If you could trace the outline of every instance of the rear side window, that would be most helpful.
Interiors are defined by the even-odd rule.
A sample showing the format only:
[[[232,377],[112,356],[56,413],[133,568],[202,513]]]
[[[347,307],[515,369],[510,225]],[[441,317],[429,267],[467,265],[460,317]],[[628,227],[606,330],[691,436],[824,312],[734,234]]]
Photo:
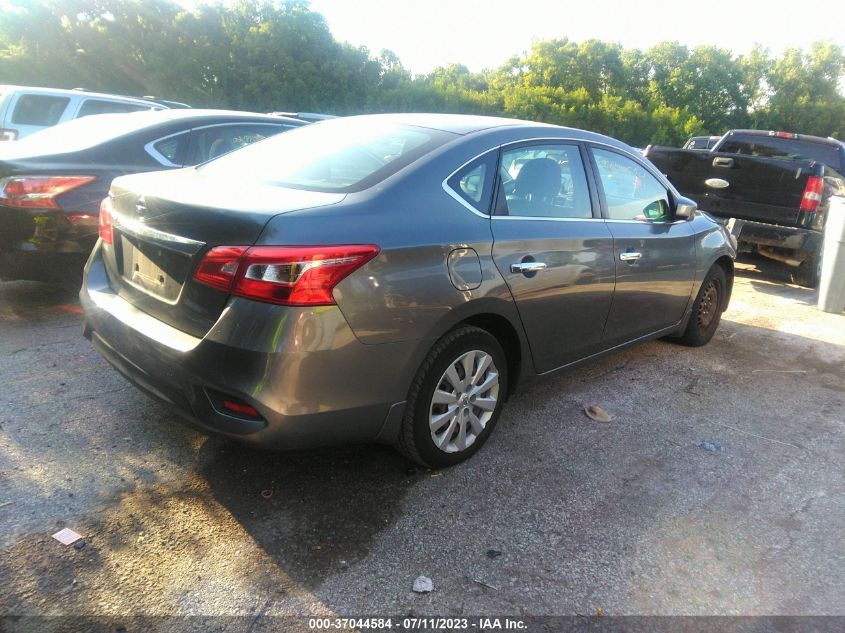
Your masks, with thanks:
[[[188,149],[189,131],[162,139],[153,143],[151,148],[147,146],[148,151],[160,162],[169,166],[179,166],[183,165],[184,157]]]
[[[670,217],[670,208],[667,191],[659,181],[643,167],[633,160],[615,152],[594,148],[592,152],[597,168],[600,183],[606,198],[608,219],[615,220],[629,220],[659,222],[667,221]]]
[[[12,123],[22,125],[52,126],[58,123],[69,101],[69,97],[63,97],[43,95],[25,94],[19,97],[12,116]]]
[[[473,161],[461,169],[448,179],[447,184],[452,193],[458,196],[462,201],[481,213],[488,214],[490,210],[497,157],[497,152],[493,151]]]
[[[113,113],[123,113],[150,110],[151,106],[112,101],[88,99],[82,105],[77,116],[79,118],[90,115]]]

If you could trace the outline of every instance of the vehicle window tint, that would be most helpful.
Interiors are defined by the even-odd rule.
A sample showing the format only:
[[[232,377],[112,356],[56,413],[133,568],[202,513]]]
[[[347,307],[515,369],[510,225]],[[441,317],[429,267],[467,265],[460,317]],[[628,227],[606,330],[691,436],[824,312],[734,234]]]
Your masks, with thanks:
[[[189,137],[189,132],[159,140],[153,144],[154,150],[170,163],[177,165],[183,165],[182,160],[186,150]],[[154,156],[159,161],[160,157]]]
[[[25,94],[19,97],[12,116],[12,124],[28,125],[51,126],[58,123],[69,101],[67,97]]]
[[[212,162],[203,167],[228,178],[241,178],[270,184],[318,191],[345,192],[362,190],[381,181],[455,136],[449,132],[373,121],[368,119],[346,119],[340,118],[301,127]]]
[[[798,139],[758,136],[739,138],[733,136],[728,138],[719,150],[721,152],[780,159],[793,160],[817,160],[835,169],[839,168],[839,159],[838,150],[836,146],[818,142],[803,141]]]
[[[615,152],[594,148],[592,151],[598,171],[599,179],[606,199],[608,218],[618,220],[665,221],[670,218],[670,208],[667,190],[652,174],[633,160]]]
[[[578,145],[545,144],[521,147],[503,153],[500,174],[502,185],[497,213],[514,216],[572,218],[591,218],[592,214],[589,191]]]
[[[194,130],[192,134],[192,146],[191,155],[185,165],[196,165],[219,157],[231,152],[289,129],[289,126],[273,125],[268,124],[260,125],[240,124],[238,125],[220,125]]]
[[[113,113],[123,113],[140,111],[153,109],[151,106],[112,101],[87,99],[82,105],[77,116],[79,118],[90,115]]]
[[[497,152],[491,152],[467,165],[452,176],[447,183],[450,189],[471,206],[482,213],[489,213],[492,200],[493,182],[495,178],[495,168],[497,157]]]

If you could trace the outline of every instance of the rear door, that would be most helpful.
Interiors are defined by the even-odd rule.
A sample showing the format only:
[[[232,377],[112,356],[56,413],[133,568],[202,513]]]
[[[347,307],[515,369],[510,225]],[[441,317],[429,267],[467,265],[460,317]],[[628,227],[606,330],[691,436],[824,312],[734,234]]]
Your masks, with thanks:
[[[601,344],[602,332],[610,309],[614,284],[613,240],[606,224],[599,216],[595,189],[590,184],[585,172],[585,149],[575,141],[539,141],[506,146],[501,153],[496,209],[491,221],[494,240],[493,255],[496,266],[507,282],[514,298],[530,344],[536,371],[542,373],[596,352]]]
[[[695,247],[693,230],[690,222],[673,220],[671,194],[655,175],[638,161],[613,148],[591,145],[592,165],[607,226],[612,235],[616,285],[603,339],[603,347],[608,348],[680,323],[688,305],[695,275]]]

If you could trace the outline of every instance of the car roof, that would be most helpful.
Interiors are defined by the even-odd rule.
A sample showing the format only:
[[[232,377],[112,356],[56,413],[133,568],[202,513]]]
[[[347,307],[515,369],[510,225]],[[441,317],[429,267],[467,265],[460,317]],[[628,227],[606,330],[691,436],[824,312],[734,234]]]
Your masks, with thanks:
[[[259,113],[228,110],[183,108],[185,109],[171,109],[152,111],[145,111],[126,113],[112,113],[96,115],[90,115],[97,117],[102,121],[118,120],[123,121],[129,121],[130,116],[137,122],[137,130],[163,123],[188,120],[194,122],[201,122],[208,119],[248,119],[252,121],[265,121],[269,123],[287,122],[296,125],[304,125],[303,121],[296,119]]]
[[[345,117],[346,120],[364,120],[371,119],[376,121],[427,128],[463,135],[488,129],[509,126],[539,126],[558,127],[545,124],[509,118],[475,115],[428,113],[397,113],[395,114],[380,114]]]
[[[631,152],[637,153],[632,147],[617,139],[586,130],[527,120],[477,115],[416,113],[402,113],[400,114],[380,114],[345,117],[340,121],[368,120],[440,130],[463,136],[478,133],[493,134],[500,132],[509,131],[508,136],[514,137],[508,142],[518,142],[521,135],[526,140],[545,138],[557,138],[590,141],[608,145]],[[333,123],[339,120],[333,120],[326,123]]]
[[[13,92],[19,92],[55,96],[80,96],[123,101],[162,107],[160,102],[139,97],[134,97],[107,93],[91,92],[79,89],[63,89],[31,86],[0,84],[0,94],[5,94]]]

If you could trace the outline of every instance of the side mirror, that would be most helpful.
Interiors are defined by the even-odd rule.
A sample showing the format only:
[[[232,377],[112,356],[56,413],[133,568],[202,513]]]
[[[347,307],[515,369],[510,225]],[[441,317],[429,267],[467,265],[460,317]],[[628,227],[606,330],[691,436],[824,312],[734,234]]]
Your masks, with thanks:
[[[674,216],[676,220],[690,220],[694,218],[697,210],[697,203],[687,198],[679,197],[676,200]]]

